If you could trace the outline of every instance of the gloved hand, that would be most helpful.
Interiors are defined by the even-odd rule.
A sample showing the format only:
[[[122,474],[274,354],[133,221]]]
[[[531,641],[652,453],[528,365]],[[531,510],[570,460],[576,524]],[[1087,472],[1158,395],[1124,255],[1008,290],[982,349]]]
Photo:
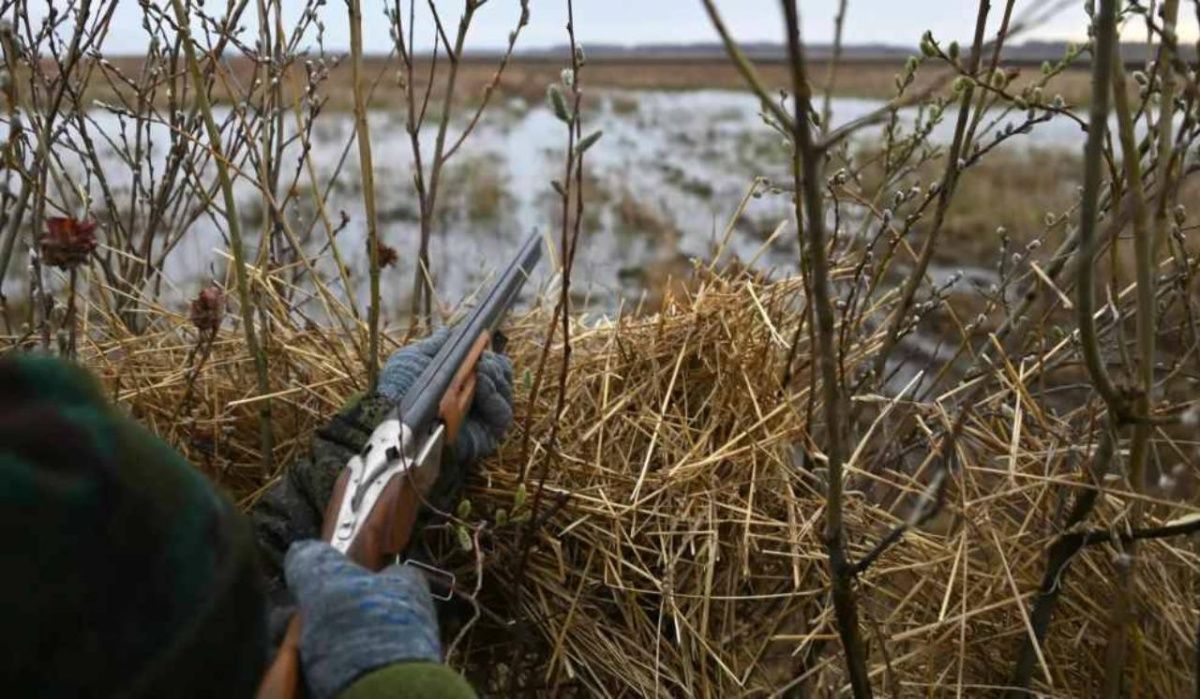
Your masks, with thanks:
[[[315,699],[331,699],[368,672],[402,661],[441,663],[441,650],[436,615],[426,579],[419,570],[411,566],[395,565],[377,573],[372,573],[348,559],[326,542],[298,541],[290,547],[285,560],[287,586],[295,593],[302,619],[300,645],[301,663],[310,694]]]
[[[488,351],[483,354],[478,364],[475,396],[456,442],[452,445],[450,462],[443,461],[441,474],[427,499],[437,508],[444,510],[451,508],[466,476],[467,467],[494,453],[513,420],[513,367],[508,357]],[[394,352],[381,369],[377,393],[397,403],[441,348],[450,333],[443,328],[425,339]]]

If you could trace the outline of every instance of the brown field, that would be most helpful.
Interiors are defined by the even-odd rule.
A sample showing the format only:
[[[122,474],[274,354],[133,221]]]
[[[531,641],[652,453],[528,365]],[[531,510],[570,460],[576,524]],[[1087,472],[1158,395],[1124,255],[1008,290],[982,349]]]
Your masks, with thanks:
[[[745,89],[734,66],[722,58],[655,58],[605,58],[590,61],[583,76],[583,84],[588,88],[643,90]],[[890,62],[844,62],[839,69],[834,91],[836,96],[885,99],[895,95],[894,79],[901,66]],[[530,101],[543,99],[548,85],[559,80],[565,62],[542,58],[517,57],[508,67],[499,86],[499,94],[507,97],[518,96]],[[366,73],[376,85],[371,104],[382,109],[401,107],[404,93],[399,82],[399,61],[370,56],[366,60]],[[476,57],[464,60],[460,68],[458,93],[468,103],[477,103],[496,71],[497,60]],[[350,63],[341,60],[332,68],[318,90],[331,109],[352,109]],[[1075,69],[1058,76],[1045,92],[1061,94],[1068,104],[1084,104],[1090,91],[1086,69]],[[85,98],[119,102],[118,93],[128,92],[119,79],[90,81]],[[788,85],[788,67],[784,62],[770,61],[757,65],[763,81],[772,88],[783,89]],[[228,75],[238,82],[240,92],[253,81],[253,64],[234,58]],[[140,74],[141,57],[110,58],[112,69],[133,80]],[[285,83],[292,96],[304,89],[304,69],[296,64],[289,73]],[[946,77],[945,69],[919,70],[914,89]],[[1026,82],[1041,76],[1036,66],[1014,66],[1019,73],[1014,84],[1017,91]],[[811,68],[821,92],[830,70],[828,64],[816,63]],[[429,65],[417,65],[414,77],[424,83]],[[228,87],[218,86],[217,100],[227,100]],[[439,81],[447,75],[445,62],[438,66]]]

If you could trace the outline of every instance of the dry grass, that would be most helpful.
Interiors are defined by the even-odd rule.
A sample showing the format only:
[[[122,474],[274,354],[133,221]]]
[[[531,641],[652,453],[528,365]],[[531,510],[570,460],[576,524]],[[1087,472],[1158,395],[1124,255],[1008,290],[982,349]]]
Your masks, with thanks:
[[[934,257],[942,264],[993,263],[1000,246],[997,229],[1003,227],[1017,245],[1024,246],[1036,239],[1050,250],[1063,241],[1066,220],[1077,202],[1082,160],[1074,151],[1031,149],[1026,152],[1001,151],[981,160],[964,174],[947,215],[942,239],[944,243]],[[925,182],[935,181],[937,168],[928,164],[919,174]],[[1047,212],[1057,216],[1054,223],[1047,224]]]
[[[827,173],[807,135],[771,91],[790,83],[781,63],[762,63],[760,80],[741,62],[767,109],[768,127],[796,139],[773,157],[746,142],[744,160],[767,163],[798,152],[792,187],[806,202],[762,243],[805,221],[809,283],[821,300],[810,305],[800,278],[767,280],[738,266],[680,279],[678,255],[646,264],[663,295],[609,318],[566,316],[560,339],[545,340],[555,289],[509,325],[520,419],[509,442],[480,468],[454,518],[426,529],[426,540],[460,583],[445,619],[450,659],[485,693],[578,691],[601,695],[844,694],[847,664],[893,695],[993,693],[1008,682],[1031,685],[1015,659],[1033,657],[1032,690],[1054,696],[1095,696],[1107,674],[1109,694],[1179,696],[1193,691],[1200,501],[1194,491],[1198,260],[1188,216],[1190,164],[1171,175],[1171,158],[1158,156],[1162,250],[1137,247],[1137,290],[1129,285],[1128,228],[1116,214],[1124,199],[1098,202],[1102,130],[1092,130],[1082,214],[1073,190],[1080,164],[990,154],[978,165],[960,137],[973,110],[972,91],[1002,84],[997,75],[960,79],[955,144],[949,153],[920,136],[908,155],[883,138],[889,165],[873,175],[862,161]],[[323,241],[299,235],[269,201],[303,186],[319,211],[327,203],[307,155],[293,174],[280,129],[261,139],[262,171],[285,179],[259,182],[260,253],[213,272],[228,289],[237,271],[239,313],[203,336],[172,306],[196,290],[172,288],[154,262],[194,221],[168,215],[180,209],[238,222],[231,195],[218,208],[206,169],[211,153],[193,129],[171,133],[181,165],[138,202],[166,202],[135,235],[108,237],[101,256],[65,276],[30,258],[28,323],[4,344],[74,355],[99,374],[113,397],[248,507],[288,462],[304,456],[309,435],[366,383],[370,367],[400,342],[346,301],[356,287],[326,211]],[[228,116],[237,164],[253,163],[265,114],[295,111],[302,126],[322,114],[313,99],[341,110],[379,75],[373,106],[415,116],[423,67],[410,63],[408,90],[396,82],[395,65],[369,60],[365,80],[347,80],[348,63],[302,80],[296,60],[204,62],[217,98],[262,106]],[[51,128],[63,95],[76,114],[93,98],[125,103],[130,112],[162,114],[161,96],[181,83],[174,69],[147,72],[135,94],[105,93],[112,71],[139,72],[140,63],[92,63],[103,75],[34,73],[38,157],[81,145]],[[742,79],[724,61],[592,62],[587,87],[653,88],[739,87]],[[26,240],[22,211],[31,203],[30,229],[40,233],[47,211],[78,211],[120,222],[125,201],[71,198],[72,186],[48,187],[65,168],[26,169],[10,172],[21,191],[11,205],[6,245]],[[925,264],[994,251],[999,224],[1013,236],[996,290],[925,288]],[[632,197],[604,189],[579,168],[574,179],[587,206],[562,215],[561,247],[591,223],[593,195],[607,198],[628,227],[672,238],[676,227]],[[504,210],[501,175],[481,167],[446,175],[467,199],[448,203],[468,217]],[[560,76],[561,62],[517,61],[499,89],[534,104]],[[494,66],[465,60],[455,92],[429,113],[443,139],[453,108],[479,98]],[[895,66],[846,65],[840,94],[891,96]],[[934,108],[918,91],[958,62],[927,41],[908,96]],[[1086,102],[1085,75],[1067,71],[1041,95]],[[1185,118],[1177,136],[1164,127],[1157,146],[1194,153],[1196,120]],[[1093,251],[1096,210],[1104,208],[1119,255]],[[1080,222],[1054,266],[1024,245],[1044,235],[1049,248]],[[1108,375],[1142,389],[1136,427]],[[436,197],[417,180],[422,240],[428,240]],[[1106,266],[1105,305],[1093,316],[1094,263]],[[930,321],[951,362],[919,348]],[[849,449],[823,450],[844,440],[826,428],[846,416]],[[756,180],[732,219],[738,221],[764,182]],[[1007,86],[1015,92],[1037,75],[1026,67]],[[1034,120],[1059,111],[1055,101],[1032,106]],[[822,222],[835,233],[827,271]],[[24,66],[49,66],[35,43]],[[814,391],[813,360],[821,364],[824,393]],[[796,86],[803,85],[799,47],[793,46]],[[437,145],[429,182],[446,161]],[[281,80],[252,81],[256,65]],[[840,566],[843,531],[851,567]],[[580,161],[567,144],[567,172]],[[844,394],[851,406],[821,405]],[[296,257],[272,253],[286,241]],[[1070,568],[1048,562],[1063,551]],[[150,155],[130,159],[135,174]],[[1006,96],[1017,114],[1031,109]]]
[[[842,687],[819,523],[824,514],[818,397],[811,394],[809,350],[802,344],[791,386],[779,384],[803,293],[798,278],[769,283],[733,272],[718,276],[701,269],[690,293],[666,300],[662,314],[575,325],[573,363],[558,447],[547,445],[555,391],[536,396],[533,414],[472,482],[470,528],[481,548],[448,556],[465,597],[482,572],[481,618],[454,647],[451,658],[485,691],[507,687],[515,638],[530,640],[519,674],[522,687],[582,688],[600,695],[763,695],[797,679],[814,695]],[[1042,364],[1002,356],[984,377],[985,397],[970,409],[942,515],[889,550],[859,581],[860,598],[874,681],[900,695],[959,689],[972,696],[1004,684],[1027,627],[1027,611],[1043,572],[1045,551],[1068,493],[1088,487],[1080,468],[1096,441],[1093,419],[1082,409],[1051,414],[1029,396]],[[197,337],[183,316],[151,307],[152,329],[140,336],[119,333],[120,323],[88,328],[80,354],[121,403],[247,505],[271,478],[259,468],[253,364],[236,329],[221,330],[186,402]],[[939,462],[938,439],[953,418],[954,394],[913,402],[905,395],[896,399],[860,395],[868,424],[850,462],[846,514],[852,556],[858,558],[909,514]],[[363,369],[350,338],[302,322],[268,299],[272,331],[267,336],[280,464],[304,453],[307,435],[362,385]],[[1193,602],[1200,560],[1190,538],[1143,543],[1136,582],[1141,623],[1131,648],[1132,680],[1142,696],[1180,696],[1189,691],[1196,613]],[[1112,546],[1088,548],[1062,577],[1063,595],[1035,677],[1037,689],[1056,696],[1092,696],[1102,675],[1107,617],[1115,589]],[[519,495],[520,435],[532,429],[531,463],[550,459],[543,520],[528,565],[521,613],[508,607],[520,523],[534,498]],[[540,306],[510,321],[511,351],[518,370],[518,405],[529,400],[523,371],[534,365],[549,309]],[[1115,483],[1106,486],[1094,526],[1113,526],[1133,497]],[[1146,499],[1148,526],[1198,511],[1194,504],[1154,505],[1152,495]],[[871,361],[878,339],[855,344],[844,359],[847,372]],[[1068,351],[1067,342],[1047,351],[1044,362]]]

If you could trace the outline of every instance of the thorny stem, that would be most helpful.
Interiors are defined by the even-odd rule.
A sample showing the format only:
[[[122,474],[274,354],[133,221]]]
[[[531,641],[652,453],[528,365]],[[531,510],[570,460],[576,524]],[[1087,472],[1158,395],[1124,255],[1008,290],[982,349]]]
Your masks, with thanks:
[[[366,221],[369,268],[368,349],[367,353],[368,391],[374,391],[378,381],[380,305],[380,273],[378,219],[376,208],[372,155],[362,72],[362,25],[361,0],[349,0],[352,68],[356,131],[359,154]]]
[[[795,145],[792,164],[797,224],[803,221],[808,233],[807,249],[810,257],[810,279],[816,323],[817,349],[826,427],[827,491],[824,537],[829,559],[832,597],[852,691],[856,697],[871,697],[872,690],[868,674],[866,653],[859,627],[856,594],[853,588],[853,573],[847,557],[843,513],[843,469],[845,454],[842,395],[838,372],[834,314],[821,186],[820,154],[814,143],[810,124],[811,92],[803,46],[801,42],[799,13],[794,0],[782,0],[791,66],[795,113],[792,122]]]
[[[197,105],[208,135],[209,143],[223,196],[231,250],[234,261],[240,312],[248,349],[255,364],[258,392],[263,396],[269,395],[270,391],[267,357],[257,338],[254,321],[254,313],[242,239],[239,216],[227,159],[224,153],[220,131],[217,126],[192,37],[188,13],[181,0],[171,0],[181,36],[183,48],[196,92]],[[263,398],[259,407],[261,456],[264,467],[269,471],[272,465],[273,437],[270,398]]]

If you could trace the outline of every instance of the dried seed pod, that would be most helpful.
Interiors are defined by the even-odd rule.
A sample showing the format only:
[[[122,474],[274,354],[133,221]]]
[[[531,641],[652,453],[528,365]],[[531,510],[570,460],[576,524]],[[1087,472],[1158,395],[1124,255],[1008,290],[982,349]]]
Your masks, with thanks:
[[[41,253],[46,264],[65,269],[73,269],[85,263],[98,244],[95,232],[97,225],[96,221],[89,219],[80,220],[73,217],[53,217],[47,219],[47,231],[40,239]]]
[[[217,285],[211,285],[201,290],[198,294],[190,303],[190,310],[189,317],[194,326],[203,333],[215,333],[219,328],[226,309],[226,295]]]
[[[393,247],[386,245],[381,242],[377,244],[377,255],[380,269],[385,269],[394,266],[398,261],[398,253]]]

